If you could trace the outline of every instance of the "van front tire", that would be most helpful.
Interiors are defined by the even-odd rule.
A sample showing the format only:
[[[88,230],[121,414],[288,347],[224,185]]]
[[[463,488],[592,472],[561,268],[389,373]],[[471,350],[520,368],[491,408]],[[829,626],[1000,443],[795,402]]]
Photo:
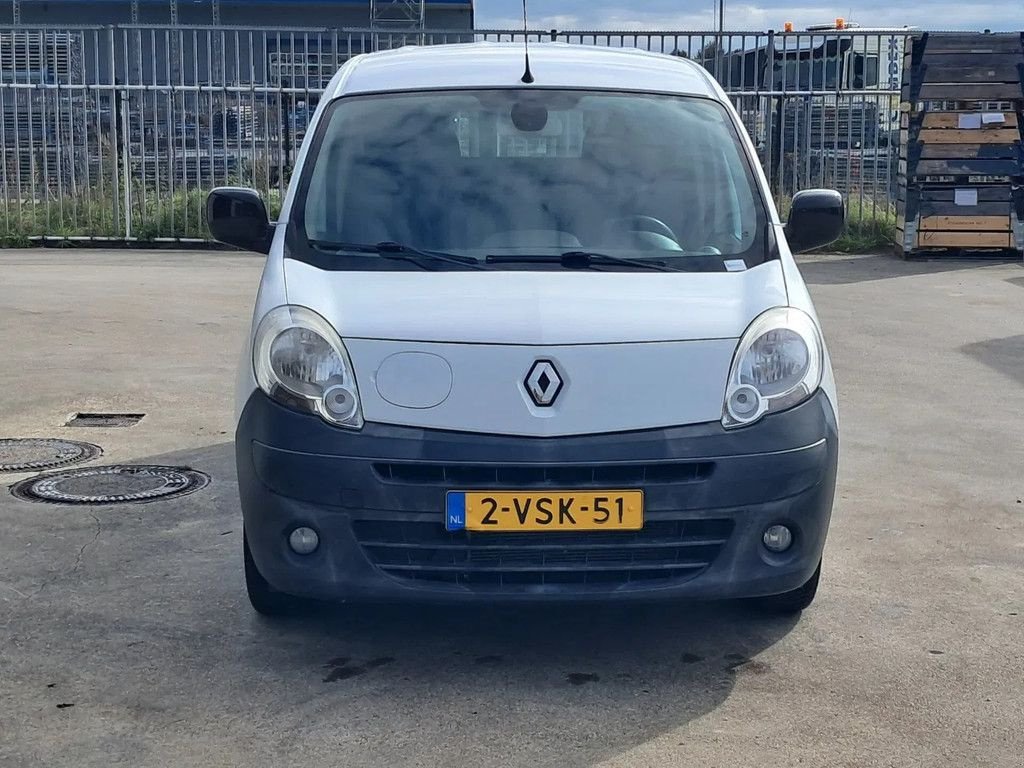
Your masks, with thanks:
[[[264,616],[273,617],[285,615],[294,611],[296,607],[296,600],[288,595],[273,589],[259,571],[252,557],[247,537],[243,531],[243,551],[246,588],[250,603],[255,611]]]
[[[750,601],[754,608],[765,613],[780,615],[790,615],[800,613],[811,605],[815,598],[819,584],[821,572],[821,561],[819,561],[818,567],[808,581],[796,589],[785,593],[757,598]]]

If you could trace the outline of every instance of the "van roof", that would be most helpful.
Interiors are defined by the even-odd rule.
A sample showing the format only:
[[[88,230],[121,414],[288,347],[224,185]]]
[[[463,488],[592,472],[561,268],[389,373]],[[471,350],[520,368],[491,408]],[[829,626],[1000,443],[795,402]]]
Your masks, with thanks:
[[[334,79],[328,92],[334,97],[360,93],[439,89],[520,87],[524,68],[524,47],[522,43],[480,43],[413,46],[355,57]],[[665,92],[724,99],[721,89],[709,74],[697,64],[681,57],[652,53],[630,48],[609,48],[561,43],[531,43],[530,48],[531,69],[536,80],[531,87],[586,88],[631,91]]]

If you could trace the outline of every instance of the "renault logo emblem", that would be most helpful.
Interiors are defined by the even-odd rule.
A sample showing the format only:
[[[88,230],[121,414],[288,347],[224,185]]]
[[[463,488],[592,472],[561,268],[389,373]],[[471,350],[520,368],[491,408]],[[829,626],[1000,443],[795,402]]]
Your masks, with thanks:
[[[563,386],[563,381],[552,361],[542,359],[535,362],[528,373],[524,383],[526,389],[534,403],[538,406],[543,407],[551,406],[558,396]]]

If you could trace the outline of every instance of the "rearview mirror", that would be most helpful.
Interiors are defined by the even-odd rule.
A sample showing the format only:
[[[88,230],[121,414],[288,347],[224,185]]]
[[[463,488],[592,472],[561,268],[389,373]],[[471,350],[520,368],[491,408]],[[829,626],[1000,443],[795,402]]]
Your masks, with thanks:
[[[823,189],[812,189],[799,192],[793,198],[788,224],[785,229],[786,238],[792,251],[798,253],[813,250],[832,243],[842,234],[845,223],[845,208],[843,198],[838,191]]]
[[[236,187],[217,187],[209,193],[206,204],[207,220],[210,232],[217,241],[243,249],[265,254],[269,252],[274,230],[269,220],[265,204],[257,191],[251,189]]]

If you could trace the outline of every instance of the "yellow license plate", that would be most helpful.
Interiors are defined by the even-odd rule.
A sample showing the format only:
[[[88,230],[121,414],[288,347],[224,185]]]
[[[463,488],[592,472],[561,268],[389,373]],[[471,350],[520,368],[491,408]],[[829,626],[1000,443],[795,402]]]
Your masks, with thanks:
[[[484,532],[533,531],[567,531],[638,530],[643,527],[643,492],[638,490],[619,491],[490,492],[449,491],[446,500],[446,528],[450,531],[464,530]]]

